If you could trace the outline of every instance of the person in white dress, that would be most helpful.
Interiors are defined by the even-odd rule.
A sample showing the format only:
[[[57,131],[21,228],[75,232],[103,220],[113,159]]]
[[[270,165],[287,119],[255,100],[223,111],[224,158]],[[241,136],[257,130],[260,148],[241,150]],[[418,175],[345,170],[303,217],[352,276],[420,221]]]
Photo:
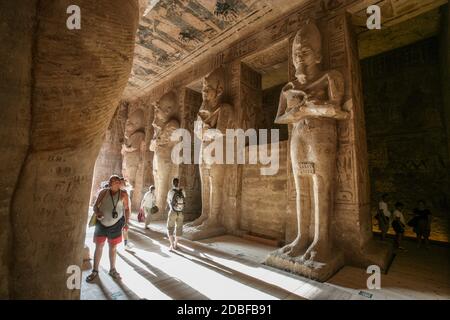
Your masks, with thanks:
[[[151,209],[156,206],[156,202],[155,185],[154,187],[153,185],[149,187],[149,191],[146,192],[141,202],[141,204],[140,208],[145,214],[145,229],[149,229],[149,225],[151,221],[151,213],[152,215]]]

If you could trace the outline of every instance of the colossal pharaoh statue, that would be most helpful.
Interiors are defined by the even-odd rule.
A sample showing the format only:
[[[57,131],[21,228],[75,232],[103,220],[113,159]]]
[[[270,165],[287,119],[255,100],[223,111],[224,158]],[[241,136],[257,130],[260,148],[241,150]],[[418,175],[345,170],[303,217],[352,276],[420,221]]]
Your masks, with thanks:
[[[125,133],[124,131],[125,142],[122,146],[121,152],[123,157],[122,170],[122,174],[134,188],[139,167],[142,161],[142,147],[145,142],[144,113],[140,108],[131,114],[126,121],[125,126]]]
[[[307,22],[296,35],[293,45],[292,56],[296,72],[296,80],[287,84],[282,90],[277,116],[275,122],[279,124],[292,124],[290,152],[296,191],[296,204],[298,231],[296,239],[276,253],[280,259],[294,260],[297,265],[310,266],[317,262],[324,266],[337,257],[332,253],[333,246],[330,233],[330,222],[333,212],[337,151],[337,120],[347,119],[347,112],[343,111],[341,107],[344,94],[344,82],[343,75],[338,71],[333,70],[321,71],[320,66],[322,58],[321,35],[316,25],[311,22]],[[312,212],[302,207],[301,197],[304,193],[309,198]],[[302,178],[309,180],[309,189],[304,191],[301,187]]]
[[[233,109],[231,105],[227,104],[222,101],[225,87],[225,77],[226,71],[222,68],[218,68],[203,79],[202,95],[203,101],[198,114],[195,131],[196,136],[201,140],[200,157],[200,170],[202,194],[202,212],[200,217],[186,226],[192,228],[187,230],[185,236],[194,239],[216,235],[224,232],[222,225],[222,218],[221,213],[224,186],[225,164],[214,163],[210,157],[215,155],[204,152],[216,137],[225,135],[227,129],[233,128]]]
[[[154,129],[154,134],[150,144],[150,151],[154,151],[153,162],[153,171],[156,193],[156,204],[160,209],[160,213],[154,219],[161,219],[166,207],[166,200],[167,194],[171,185],[172,178],[177,175],[175,164],[171,161],[171,152],[173,147],[176,142],[171,141],[170,137],[174,131],[180,128],[180,123],[176,116],[178,110],[177,95],[173,92],[169,92],[163,96],[154,106],[155,108],[153,125]]]

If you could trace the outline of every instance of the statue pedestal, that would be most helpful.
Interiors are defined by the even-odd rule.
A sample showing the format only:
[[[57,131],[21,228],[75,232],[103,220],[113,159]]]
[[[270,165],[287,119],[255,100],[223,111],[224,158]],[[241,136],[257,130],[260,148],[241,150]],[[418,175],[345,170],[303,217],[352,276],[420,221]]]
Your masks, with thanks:
[[[280,249],[269,254],[264,264],[273,267],[284,270],[318,281],[323,282],[327,280],[337,272],[344,264],[344,255],[340,252],[334,253],[330,260],[325,263],[310,261],[302,261],[300,256],[298,257],[291,257],[281,252]]]
[[[203,228],[197,227],[184,227],[183,230],[183,237],[187,239],[195,241],[218,236],[226,234],[226,230],[224,227],[220,226],[218,227]]]

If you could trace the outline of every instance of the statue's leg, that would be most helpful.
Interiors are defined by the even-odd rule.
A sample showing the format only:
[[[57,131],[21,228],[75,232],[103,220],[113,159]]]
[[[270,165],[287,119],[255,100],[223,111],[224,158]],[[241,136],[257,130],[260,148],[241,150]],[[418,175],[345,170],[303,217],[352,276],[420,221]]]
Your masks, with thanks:
[[[199,168],[201,184],[201,191],[202,209],[200,217],[193,221],[184,225],[187,227],[195,227],[200,225],[208,218],[209,210],[209,194],[210,190],[209,175],[209,170],[205,165],[201,164],[200,163]]]
[[[308,244],[309,229],[310,221],[310,213],[304,210],[301,200],[301,187],[302,179],[310,179],[310,176],[303,176],[298,173],[294,172],[295,185],[296,189],[296,201],[297,223],[297,236],[293,242],[286,246],[282,248],[282,251],[288,255],[294,257],[301,255],[306,249]]]
[[[137,170],[138,172],[138,167],[137,165],[133,165],[127,168],[128,180],[128,181],[131,185],[134,188],[136,180]]]
[[[202,227],[213,227],[217,226],[221,224],[221,212],[223,189],[223,185],[225,169],[224,165],[213,165],[210,170],[209,179],[209,214],[208,218],[203,222]]]
[[[315,164],[315,171],[312,178],[312,192],[314,200],[313,212],[314,216],[314,224],[310,227],[314,228],[314,236],[313,241],[303,256],[303,260],[311,260],[321,262],[327,262],[331,254],[330,225],[329,221],[334,209],[334,194],[336,167],[337,135],[337,129],[335,121],[320,121],[320,130],[311,130],[310,137],[311,142],[309,152],[309,157],[316,159]]]
[[[161,165],[160,166],[161,170],[160,171],[160,175],[162,175],[161,184],[161,201],[164,205],[163,209],[161,213],[169,212],[169,210],[167,202],[167,196],[169,191],[172,187],[172,179],[174,178],[172,175],[172,166],[173,166],[170,158],[161,158],[160,161]],[[166,209],[168,210],[163,210]]]
[[[325,177],[317,174],[313,176],[314,196],[314,239],[312,243],[305,253],[302,259],[307,260],[311,259],[320,262],[325,262],[329,258],[331,246],[329,231],[329,218],[332,212],[333,206],[333,196],[332,198],[333,190],[333,184]]]
[[[165,165],[164,159],[158,155],[154,154],[153,169],[156,197],[156,204],[159,209],[158,215],[157,213],[153,219],[158,220],[162,219],[167,207],[167,193],[169,189],[169,179],[170,171],[167,171],[171,168]]]

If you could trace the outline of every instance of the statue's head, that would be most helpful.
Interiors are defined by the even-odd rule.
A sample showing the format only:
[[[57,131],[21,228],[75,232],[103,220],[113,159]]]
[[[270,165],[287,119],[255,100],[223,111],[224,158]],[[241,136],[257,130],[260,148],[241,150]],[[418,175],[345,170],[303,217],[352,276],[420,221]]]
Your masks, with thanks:
[[[154,123],[158,125],[162,125],[170,120],[170,117],[176,112],[178,104],[177,99],[175,92],[171,91],[162,96],[158,102],[154,104],[155,110],[155,114]]]
[[[322,60],[322,45],[321,36],[320,32],[315,23],[308,21],[303,26],[297,33],[294,39],[292,51],[292,55],[293,63],[296,69],[296,76],[300,81],[299,77],[304,77],[304,73],[307,67],[310,67],[314,65],[320,64]]]
[[[225,87],[225,70],[222,68],[218,68],[206,76],[203,80],[202,94],[203,102],[211,103],[212,102],[219,102],[222,95],[223,95]]]
[[[144,128],[144,113],[142,109],[138,109],[132,113],[128,118],[126,121],[125,126],[125,136],[128,137],[132,134],[139,130]]]

